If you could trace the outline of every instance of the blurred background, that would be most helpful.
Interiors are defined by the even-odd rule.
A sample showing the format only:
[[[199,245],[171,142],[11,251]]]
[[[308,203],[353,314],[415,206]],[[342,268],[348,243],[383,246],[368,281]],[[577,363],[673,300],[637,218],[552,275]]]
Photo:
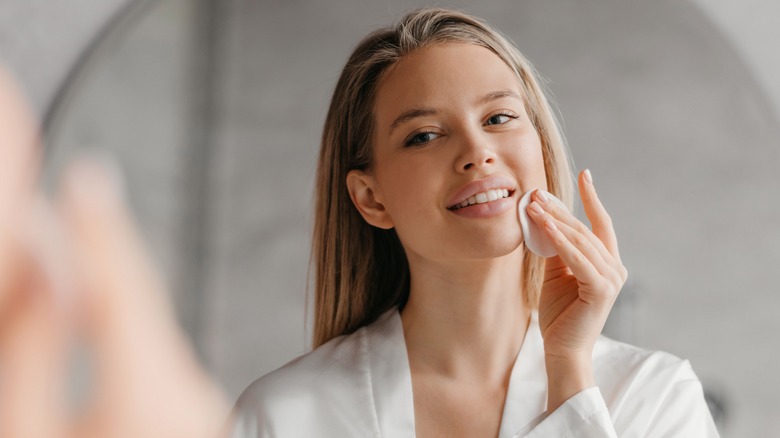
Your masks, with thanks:
[[[65,161],[82,150],[107,152],[117,157],[126,174],[130,202],[156,260],[167,276],[181,323],[193,341],[204,365],[233,399],[249,382],[307,351],[310,340],[306,303],[314,169],[325,112],[340,70],[357,41],[370,31],[393,22],[409,9],[427,4],[418,1],[122,0],[4,0],[0,13],[0,60],[17,76],[46,125],[46,180],[55,181]],[[777,275],[780,258],[780,102],[779,3],[767,0],[636,0],[497,0],[484,2],[438,1],[436,5],[460,8],[484,18],[508,35],[548,81],[578,170],[589,166],[601,196],[613,218],[630,278],[605,330],[608,335],[646,348],[666,350],[691,361],[703,384],[723,437],[779,436],[780,381],[774,370],[780,369],[780,292]]]

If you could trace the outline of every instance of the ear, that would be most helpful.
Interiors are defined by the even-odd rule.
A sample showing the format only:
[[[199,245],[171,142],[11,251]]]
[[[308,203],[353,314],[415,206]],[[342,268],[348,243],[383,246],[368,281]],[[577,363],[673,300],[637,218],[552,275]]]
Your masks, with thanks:
[[[389,229],[394,227],[393,222],[382,201],[381,193],[378,189],[375,178],[369,173],[361,170],[352,170],[347,174],[346,181],[351,200],[366,222],[373,226],[384,229]]]

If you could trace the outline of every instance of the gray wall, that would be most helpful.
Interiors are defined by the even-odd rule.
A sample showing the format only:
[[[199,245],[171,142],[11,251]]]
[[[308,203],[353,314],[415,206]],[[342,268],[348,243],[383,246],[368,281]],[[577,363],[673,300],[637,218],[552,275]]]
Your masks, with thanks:
[[[58,88],[81,54],[99,31],[129,0],[72,0],[65,2],[55,2],[48,0],[4,0],[0,9],[0,62],[10,69],[25,88],[34,108],[42,114],[53,98]]]
[[[780,407],[780,380],[771,378],[780,358],[773,341],[780,325],[775,315],[780,299],[773,273],[780,258],[779,203],[780,117],[779,58],[771,45],[780,35],[775,25],[780,6],[756,0],[735,3],[726,1],[506,1],[472,5],[467,2],[443,2],[483,16],[511,37],[550,82],[577,167],[590,167],[601,196],[613,216],[630,279],[607,329],[610,335],[649,348],[666,350],[690,360],[708,390],[727,402],[723,436],[775,436],[774,410]],[[203,32],[203,21],[191,0],[169,0],[134,26],[96,67],[65,108],[49,159],[53,170],[77,149],[98,146],[113,150],[126,168],[133,205],[157,258],[168,273],[184,325],[195,338],[204,361],[232,396],[252,380],[305,351],[307,343],[304,312],[313,176],[319,135],[330,94],[343,62],[358,39],[377,26],[388,24],[418,2],[268,2],[237,0],[209,12],[216,33],[212,92],[204,96],[192,74],[192,66],[203,66],[196,43]],[[0,58],[10,62],[42,112],[78,53],[121,2],[78,1],[99,7],[67,8],[13,0],[0,13]],[[211,146],[200,192],[209,203],[197,235],[192,232],[192,160],[205,135]],[[211,114],[191,110],[203,105],[202,96],[217,110]],[[196,293],[187,279],[200,278]]]

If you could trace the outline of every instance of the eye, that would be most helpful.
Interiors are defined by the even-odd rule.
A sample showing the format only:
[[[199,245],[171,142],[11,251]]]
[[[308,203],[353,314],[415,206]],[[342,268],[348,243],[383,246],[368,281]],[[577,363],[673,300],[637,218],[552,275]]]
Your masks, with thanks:
[[[433,132],[427,131],[425,132],[420,132],[413,135],[403,142],[405,146],[417,146],[422,145],[431,141],[439,135]]]
[[[485,125],[496,125],[503,124],[507,122],[512,119],[516,119],[520,116],[508,111],[504,111],[493,115],[488,118]]]

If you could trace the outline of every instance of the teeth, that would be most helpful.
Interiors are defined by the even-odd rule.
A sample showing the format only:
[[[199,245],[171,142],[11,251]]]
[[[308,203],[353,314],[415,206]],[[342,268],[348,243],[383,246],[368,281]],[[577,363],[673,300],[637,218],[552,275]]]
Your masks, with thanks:
[[[497,200],[498,199],[505,198],[509,196],[509,189],[494,189],[486,192],[476,194],[461,202],[455,209],[466,207],[466,206],[476,204],[480,204]]]

